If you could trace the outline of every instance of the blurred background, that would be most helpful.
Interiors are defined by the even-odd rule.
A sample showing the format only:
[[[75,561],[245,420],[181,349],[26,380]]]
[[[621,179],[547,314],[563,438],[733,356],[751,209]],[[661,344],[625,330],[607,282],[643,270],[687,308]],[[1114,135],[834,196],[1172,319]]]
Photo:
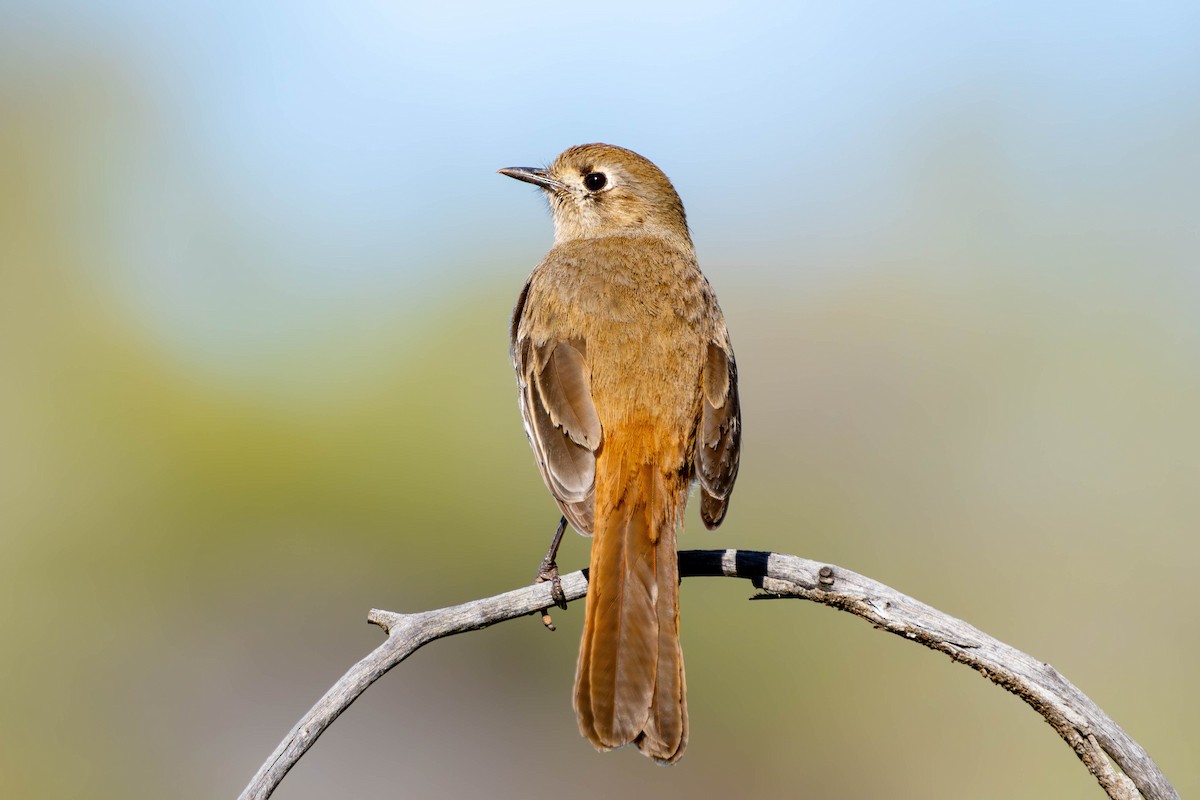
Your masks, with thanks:
[[[568,145],[602,140],[635,148],[665,169],[687,204],[701,263],[722,300],[739,360],[745,427],[741,476],[726,525],[710,535],[690,511],[683,547],[774,549],[837,563],[888,583],[1058,667],[1146,748],[1184,796],[1198,794],[1200,615],[1193,588],[1200,553],[1200,7],[1193,3],[609,3],[580,10],[557,4],[92,3],[44,0],[0,6],[0,796],[16,798],[233,798],[298,717],[382,635],[364,621],[371,606],[413,612],[493,594],[530,581],[558,516],[523,438],[507,351],[507,319],[525,276],[551,243],[551,223],[536,190],[494,174],[500,166],[545,164]],[[578,735],[569,702],[582,606],[558,614],[554,635],[530,618],[432,645],[375,684],[283,781],[278,798],[724,796],[1096,798],[1101,790],[1036,713],[971,671],[830,609],[797,602],[747,604],[748,583],[693,578],[681,590],[693,740],[679,766],[659,769],[631,751],[597,755]],[[559,560],[567,571],[586,564],[587,540],[569,537]]]

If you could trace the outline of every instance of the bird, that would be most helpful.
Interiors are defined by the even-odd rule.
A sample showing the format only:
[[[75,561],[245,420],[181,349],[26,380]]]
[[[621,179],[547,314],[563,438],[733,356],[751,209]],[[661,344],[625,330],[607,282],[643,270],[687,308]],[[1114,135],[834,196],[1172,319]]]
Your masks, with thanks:
[[[499,173],[538,186],[549,202],[554,228],[553,246],[528,277],[515,306],[509,333],[523,424],[543,480],[562,513],[576,531],[592,537],[583,630],[576,670],[573,704],[581,734],[600,751],[631,744],[658,763],[673,764],[682,756],[688,741],[686,686],[679,632],[679,580],[676,540],[691,487],[698,483],[701,519],[709,530],[718,527],[726,515],[740,460],[741,420],[736,364],[725,321],[712,287],[699,269],[682,201],[667,176],[647,158],[625,148],[595,142],[568,148],[546,168],[508,167]],[[552,565],[562,524],[547,560]]]

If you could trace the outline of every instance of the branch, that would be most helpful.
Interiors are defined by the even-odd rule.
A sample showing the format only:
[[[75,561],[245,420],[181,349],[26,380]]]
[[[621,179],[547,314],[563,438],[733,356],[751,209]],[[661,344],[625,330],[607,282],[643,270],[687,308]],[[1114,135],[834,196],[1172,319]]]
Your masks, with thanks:
[[[1021,698],[1043,717],[1069,745],[1112,800],[1180,800],[1177,793],[1146,752],[1082,692],[1051,667],[965,623],[871,579],[844,569],[793,556],[759,551],[728,550],[679,552],[680,577],[717,576],[748,578],[765,593],[751,599],[796,598],[811,600],[860,616],[880,628],[949,655],[955,661],[969,665],[995,683]],[[240,795],[240,800],[265,800],[322,733],[373,682],[425,644],[446,636],[471,631],[537,612],[553,604],[550,583],[541,583],[455,606],[410,615],[372,609],[367,619],[387,632],[387,640],[350,669],[295,725]],[[587,578],[581,570],[562,577],[562,589],[568,601],[581,599],[587,592]]]

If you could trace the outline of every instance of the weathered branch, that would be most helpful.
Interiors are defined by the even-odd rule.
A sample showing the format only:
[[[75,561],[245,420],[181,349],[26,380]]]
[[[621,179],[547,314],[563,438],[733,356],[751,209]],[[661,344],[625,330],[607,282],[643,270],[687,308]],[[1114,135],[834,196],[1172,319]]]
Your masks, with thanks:
[[[793,556],[757,551],[680,551],[678,568],[682,577],[717,576],[748,578],[764,592],[755,599],[788,597],[807,599],[856,614],[883,629],[947,654],[956,661],[966,664],[1031,705],[1063,737],[1112,800],[1178,800],[1178,794],[1145,751],[1093,702],[1051,666],[993,638],[971,626],[876,581],[841,568]],[[535,613],[552,604],[550,583],[543,583],[451,607],[411,614],[372,610],[367,619],[387,631],[388,639],[354,666],[313,706],[287,735],[240,796],[241,800],[267,798],[326,728],[374,681],[429,641]],[[585,596],[588,584],[584,572],[575,572],[561,578],[567,601]]]

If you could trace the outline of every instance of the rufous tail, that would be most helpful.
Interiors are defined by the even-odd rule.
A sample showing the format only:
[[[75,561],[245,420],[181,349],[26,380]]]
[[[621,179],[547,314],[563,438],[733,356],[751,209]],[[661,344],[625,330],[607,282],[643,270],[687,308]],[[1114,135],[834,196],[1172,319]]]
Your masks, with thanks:
[[[677,476],[665,475],[653,464],[641,464],[620,474],[602,468],[597,478],[596,510],[584,628],[577,668],[574,704],[581,733],[599,749],[611,749],[633,742],[647,756],[664,763],[677,762],[686,747],[688,731],[685,679],[678,624],[678,566],[676,548],[676,526],[684,489]]]

